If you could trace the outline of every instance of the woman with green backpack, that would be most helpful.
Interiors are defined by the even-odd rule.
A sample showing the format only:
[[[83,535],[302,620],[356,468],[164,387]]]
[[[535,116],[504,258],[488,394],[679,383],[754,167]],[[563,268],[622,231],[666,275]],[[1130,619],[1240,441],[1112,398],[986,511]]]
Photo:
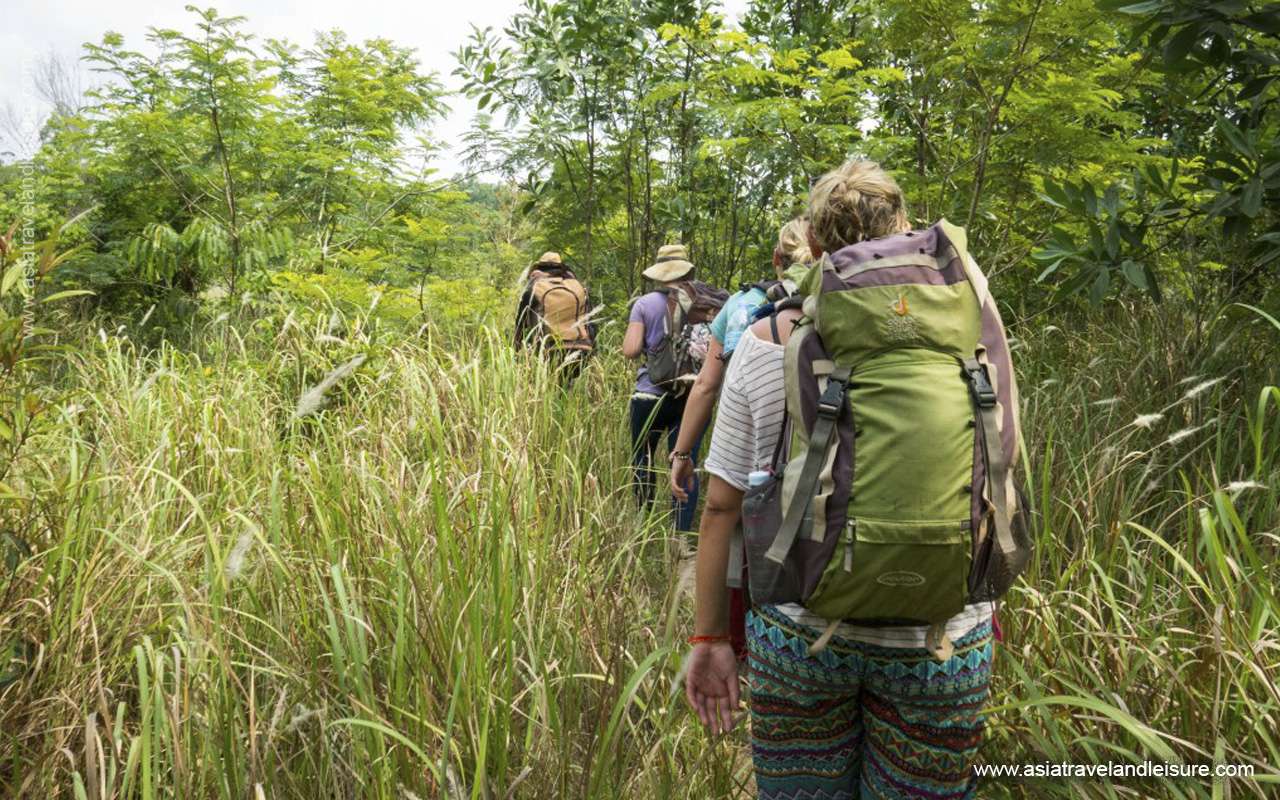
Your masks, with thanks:
[[[686,678],[686,696],[704,724],[717,733],[732,727],[739,697],[738,664],[729,642],[726,574],[734,577],[735,528],[744,521],[753,607],[747,622],[752,749],[760,798],[969,798],[976,792],[971,766],[981,740],[991,667],[993,602],[1025,564],[1023,521],[1003,478],[1013,466],[1008,445],[1016,442],[1017,398],[1002,327],[980,272],[965,251],[963,233],[943,223],[923,232],[909,230],[904,200],[896,182],[873,162],[853,161],[823,176],[811,190],[809,209],[812,253],[822,259],[800,286],[805,310],[786,310],[754,324],[743,337],[726,373],[706,467],[709,477],[696,566],[696,614]],[[911,402],[940,391],[936,413],[919,414]]]

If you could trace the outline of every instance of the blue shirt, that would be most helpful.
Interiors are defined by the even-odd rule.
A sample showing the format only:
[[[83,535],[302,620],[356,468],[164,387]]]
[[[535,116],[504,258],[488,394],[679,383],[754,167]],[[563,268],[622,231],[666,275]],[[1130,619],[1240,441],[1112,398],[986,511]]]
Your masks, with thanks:
[[[711,334],[722,345],[725,356],[733,352],[746,329],[752,324],[754,311],[767,300],[766,293],[759,288],[754,286],[746,290],[737,292],[731,296],[711,323]]]

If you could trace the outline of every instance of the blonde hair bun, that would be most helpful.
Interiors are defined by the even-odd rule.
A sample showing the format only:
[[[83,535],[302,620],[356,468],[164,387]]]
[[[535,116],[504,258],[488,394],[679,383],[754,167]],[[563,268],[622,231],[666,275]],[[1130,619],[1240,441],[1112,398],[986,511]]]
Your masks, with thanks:
[[[795,264],[804,264],[812,260],[812,255],[808,239],[809,222],[803,218],[796,218],[785,224],[779,232],[776,250],[781,257],[783,269]]]
[[[897,181],[876,163],[868,160],[851,160],[822,176],[811,188],[809,202],[809,223],[814,237],[825,253],[830,253],[859,242],[891,235],[909,230],[905,199]]]

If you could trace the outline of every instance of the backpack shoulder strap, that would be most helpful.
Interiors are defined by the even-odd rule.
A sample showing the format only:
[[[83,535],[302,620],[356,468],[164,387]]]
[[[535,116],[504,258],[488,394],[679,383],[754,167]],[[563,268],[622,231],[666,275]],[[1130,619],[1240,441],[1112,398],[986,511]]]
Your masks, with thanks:
[[[783,564],[794,543],[804,516],[810,504],[828,450],[835,435],[838,419],[845,406],[845,397],[851,371],[850,367],[837,365],[830,374],[827,385],[819,399],[816,418],[803,459],[801,471],[781,526],[766,554],[768,559],[778,564]]]
[[[804,305],[804,297],[796,294],[792,294],[778,301],[774,305],[774,310],[777,312],[792,309],[802,309]]]

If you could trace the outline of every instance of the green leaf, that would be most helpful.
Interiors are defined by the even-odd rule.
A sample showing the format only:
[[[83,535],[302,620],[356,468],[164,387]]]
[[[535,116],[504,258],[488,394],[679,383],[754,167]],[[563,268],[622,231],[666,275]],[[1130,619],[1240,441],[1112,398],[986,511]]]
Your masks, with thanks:
[[[1272,82],[1276,80],[1276,76],[1264,76],[1251,79],[1242,87],[1237,95],[1237,99],[1242,101],[1251,100],[1259,97],[1265,92]]]
[[[83,289],[74,289],[70,290],[59,291],[42,298],[39,302],[44,303],[54,302],[72,297],[91,295],[96,295],[95,291]]]
[[[1245,133],[1233,122],[1220,114],[1217,119],[1217,126],[1227,141],[1236,152],[1252,160],[1257,160],[1257,151]]]
[[[1099,3],[1100,7],[1107,10],[1114,10],[1120,13],[1137,16],[1153,14],[1164,9],[1167,3],[1162,0],[1147,0],[1146,2],[1130,3],[1125,0],[1112,0]]]
[[[1280,320],[1263,310],[1255,306],[1242,303],[1235,303],[1234,305],[1247,309],[1257,314],[1267,321],[1280,332]]]
[[[1054,206],[1064,210],[1069,210],[1070,201],[1060,185],[1046,179],[1043,185],[1044,192],[1037,194],[1042,200]]]
[[[1255,218],[1261,210],[1263,197],[1263,184],[1260,178],[1256,176],[1245,185],[1241,198],[1241,210],[1248,218]]]
[[[1096,277],[1097,269],[1095,265],[1083,265],[1076,273],[1058,285],[1058,293],[1059,297],[1064,297],[1072,295],[1080,291],[1092,280]]]
[[[2,278],[0,278],[0,297],[7,295],[13,287],[23,275],[26,269],[26,262],[20,259],[6,270]]]
[[[1188,53],[1201,35],[1198,25],[1192,24],[1184,27],[1166,41],[1163,48],[1163,57],[1166,65],[1176,66],[1185,59]]]
[[[1241,214],[1237,214],[1223,217],[1223,233],[1226,238],[1236,238],[1243,237],[1247,232],[1249,228],[1249,219]]]
[[[1146,274],[1141,265],[1131,260],[1125,260],[1121,265],[1121,270],[1122,274],[1128,283],[1134,287],[1141,290],[1145,290],[1149,288]]]
[[[1163,192],[1167,191],[1163,178],[1158,167],[1152,164],[1144,164],[1140,169],[1142,175],[1148,182],[1152,186]]]
[[[1239,19],[1242,23],[1255,30],[1275,36],[1280,36],[1280,12],[1274,4],[1264,6],[1264,10],[1253,13]]]
[[[1090,248],[1095,259],[1101,261],[1106,254],[1106,246],[1102,229],[1093,219],[1088,220],[1089,230],[1089,240]]]
[[[1098,199],[1096,192],[1092,184],[1087,181],[1082,181],[1081,190],[1085,209],[1090,216],[1097,216]]]
[[[1146,280],[1148,293],[1154,303],[1159,304],[1162,300],[1162,296],[1156,276],[1150,265],[1146,263],[1142,265]]]
[[[1124,241],[1135,248],[1141,247],[1145,237],[1146,229],[1145,223],[1141,224],[1136,227],[1129,224],[1123,221],[1118,221],[1119,232]]]
[[[1101,268],[1098,273],[1090,289],[1089,295],[1090,303],[1096,306],[1100,305],[1105,298],[1111,286],[1111,281],[1110,270],[1106,268]]]

